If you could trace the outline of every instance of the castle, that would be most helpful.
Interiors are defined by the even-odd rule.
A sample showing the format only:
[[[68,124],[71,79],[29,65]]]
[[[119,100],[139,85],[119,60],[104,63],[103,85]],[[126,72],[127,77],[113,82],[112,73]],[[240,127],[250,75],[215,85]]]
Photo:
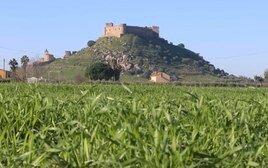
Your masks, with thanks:
[[[132,34],[147,38],[159,38],[159,26],[145,27],[129,26],[125,24],[117,25],[112,24],[114,23],[106,23],[106,25],[104,29],[104,36],[107,37],[121,37],[126,34]]]

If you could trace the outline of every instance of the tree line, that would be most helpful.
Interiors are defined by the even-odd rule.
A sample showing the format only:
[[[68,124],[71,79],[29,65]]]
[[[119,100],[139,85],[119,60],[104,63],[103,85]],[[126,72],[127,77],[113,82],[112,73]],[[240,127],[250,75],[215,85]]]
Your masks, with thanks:
[[[98,60],[91,60],[90,63],[85,72],[85,75],[87,79],[96,80],[112,80],[117,81],[120,79],[121,67],[116,62],[116,60],[112,60],[111,62],[106,63],[102,61]],[[20,60],[21,66],[23,73],[23,79],[24,81],[27,77],[27,68],[28,64],[30,61],[29,57],[27,55],[23,55]],[[19,65],[18,61],[14,58],[9,61],[9,63],[10,69],[12,73],[12,78],[16,78],[16,72],[19,66],[17,65]],[[254,81],[260,83],[262,83],[268,81],[268,69],[264,71],[264,77],[263,77],[259,75],[254,76]],[[90,47],[96,43],[94,41],[90,41],[89,40],[88,45]],[[185,46],[181,44],[181,48]]]
[[[26,75],[27,66],[30,60],[28,56],[27,55],[23,55],[21,58],[21,66],[23,70],[23,77],[25,80],[27,76]],[[10,69],[12,73],[12,77],[15,78],[16,76],[16,72],[18,68],[18,63],[16,59],[14,58],[10,60],[9,63]]]

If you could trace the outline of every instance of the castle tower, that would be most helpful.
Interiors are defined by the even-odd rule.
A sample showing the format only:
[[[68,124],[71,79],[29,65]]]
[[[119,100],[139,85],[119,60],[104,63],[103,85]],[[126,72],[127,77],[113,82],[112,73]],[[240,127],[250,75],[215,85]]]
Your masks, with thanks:
[[[43,59],[42,57],[42,62],[48,62],[56,60],[55,59],[54,55],[50,54],[48,50],[46,49],[44,52]]]
[[[104,36],[109,37],[120,37],[125,34],[125,32],[126,24],[123,24],[114,26],[114,25],[111,21],[110,23],[106,23],[105,27],[104,28]]]
[[[72,56],[71,55],[71,51],[65,51],[64,59],[65,58]]]
[[[152,31],[153,31],[158,34],[159,37],[159,26],[153,26],[151,27]]]
[[[45,56],[46,55],[50,54],[49,53],[47,49],[44,51]]]
[[[106,27],[113,27],[113,23],[111,22],[107,23],[106,22]]]

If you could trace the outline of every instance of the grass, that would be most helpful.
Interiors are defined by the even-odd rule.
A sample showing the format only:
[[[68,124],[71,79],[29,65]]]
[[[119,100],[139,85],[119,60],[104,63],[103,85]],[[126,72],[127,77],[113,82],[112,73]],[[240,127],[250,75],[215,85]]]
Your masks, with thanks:
[[[14,84],[0,84],[0,167],[131,167],[267,167],[268,161],[267,137],[268,133],[267,89],[241,88],[204,88],[178,87],[165,85],[161,86],[121,85],[39,85]]]

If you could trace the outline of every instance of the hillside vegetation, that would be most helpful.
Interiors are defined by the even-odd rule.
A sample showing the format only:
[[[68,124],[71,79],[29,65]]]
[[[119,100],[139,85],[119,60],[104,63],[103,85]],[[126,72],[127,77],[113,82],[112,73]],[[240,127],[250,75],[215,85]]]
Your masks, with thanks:
[[[75,77],[84,75],[85,68],[89,65],[90,61],[97,60],[106,61],[115,60],[124,68],[123,74],[128,75],[137,75],[145,78],[149,77],[151,72],[155,70],[166,72],[175,80],[183,78],[190,75],[207,75],[216,77],[216,78],[228,75],[223,70],[217,69],[211,64],[205,60],[198,54],[184,48],[183,45],[174,45],[161,38],[153,39],[144,39],[138,36],[128,34],[120,38],[112,37],[100,37],[93,46],[81,49],[81,50],[67,58],[59,59],[48,65],[43,67],[43,72],[50,72],[50,77],[56,77],[57,75],[68,80],[74,79]]]

